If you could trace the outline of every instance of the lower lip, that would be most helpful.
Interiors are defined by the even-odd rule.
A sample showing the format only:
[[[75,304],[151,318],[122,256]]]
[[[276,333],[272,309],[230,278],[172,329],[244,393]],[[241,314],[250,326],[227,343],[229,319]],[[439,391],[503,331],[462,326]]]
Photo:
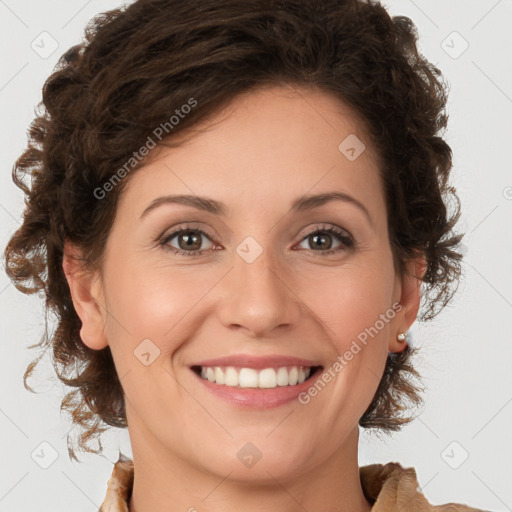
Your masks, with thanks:
[[[214,383],[202,378],[194,371],[191,372],[199,379],[208,390],[221,399],[233,405],[250,409],[266,409],[284,405],[297,399],[298,395],[308,389],[322,373],[322,369],[317,369],[313,375],[301,384],[282,386],[267,389],[263,388],[244,388],[227,386]]]

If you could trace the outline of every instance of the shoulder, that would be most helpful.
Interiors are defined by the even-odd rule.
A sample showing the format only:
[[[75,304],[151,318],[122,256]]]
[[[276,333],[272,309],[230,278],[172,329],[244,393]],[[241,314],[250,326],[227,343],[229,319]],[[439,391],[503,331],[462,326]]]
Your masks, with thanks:
[[[128,508],[133,485],[134,471],[134,465],[133,460],[126,457],[120,453],[119,459],[114,465],[111,477],[107,483],[107,492],[104,500],[98,512],[128,512]]]
[[[458,503],[448,503],[440,505],[432,505],[423,494],[418,482],[415,467],[403,467],[399,462],[390,462],[386,464],[374,464],[363,466],[359,468],[362,487],[366,497],[373,504],[372,512],[388,512],[402,510],[418,512],[489,512]]]
[[[423,494],[418,482],[415,467],[403,467],[399,462],[390,462],[386,464],[374,464],[363,466],[359,468],[361,484],[365,495],[372,505],[372,512],[395,512],[402,511],[415,512],[491,512],[462,504],[452,502],[440,505],[432,505]],[[115,464],[108,485],[107,494],[99,512],[127,512],[133,484],[134,470],[133,460],[126,458],[121,454],[119,460]]]

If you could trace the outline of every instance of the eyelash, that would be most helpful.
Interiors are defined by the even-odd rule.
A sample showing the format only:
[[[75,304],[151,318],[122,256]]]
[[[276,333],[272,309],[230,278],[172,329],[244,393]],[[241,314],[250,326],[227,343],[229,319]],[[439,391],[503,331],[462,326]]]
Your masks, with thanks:
[[[355,245],[354,240],[349,236],[345,235],[345,231],[340,230],[336,228],[328,226],[326,227],[322,226],[321,228],[316,228],[303,237],[300,242],[302,242],[311,235],[327,233],[334,235],[343,245],[335,249],[332,249],[320,251],[312,251],[314,252],[326,255],[338,252],[344,249],[352,249]],[[187,232],[194,232],[210,239],[209,235],[201,229],[186,226],[180,228],[165,236],[161,239],[159,243],[164,249],[176,254],[188,256],[195,256],[205,252],[205,250],[185,251],[168,245],[171,240],[177,235]]]

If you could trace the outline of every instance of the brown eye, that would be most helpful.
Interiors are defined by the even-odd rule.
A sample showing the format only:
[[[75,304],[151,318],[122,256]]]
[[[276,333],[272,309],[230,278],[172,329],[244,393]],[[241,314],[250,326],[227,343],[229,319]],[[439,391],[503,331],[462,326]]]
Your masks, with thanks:
[[[209,249],[202,248],[203,242],[203,237],[209,239],[208,235],[201,230],[197,229],[188,228],[186,229],[182,229],[175,231],[164,238],[161,243],[164,247],[173,252],[188,255],[195,255],[207,250]],[[170,242],[175,238],[178,245],[178,248]]]
[[[308,239],[311,245],[312,246],[318,248],[322,250],[327,250],[331,248],[332,244],[332,236],[330,235],[320,234],[316,234],[308,235]]]
[[[350,236],[344,231],[331,227],[317,229],[310,233],[303,238],[302,243],[307,242],[313,252],[326,253],[332,253],[351,248],[354,246],[354,242]],[[339,245],[331,250],[333,244],[332,239],[334,238],[339,241]]]
[[[198,233],[193,231],[181,232],[177,237],[178,243],[181,249],[190,250],[199,250],[202,244],[201,235]]]

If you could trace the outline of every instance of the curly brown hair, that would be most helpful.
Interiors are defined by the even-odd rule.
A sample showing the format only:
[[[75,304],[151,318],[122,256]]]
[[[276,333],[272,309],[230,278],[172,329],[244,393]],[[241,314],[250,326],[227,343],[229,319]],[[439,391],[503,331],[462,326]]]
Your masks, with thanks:
[[[79,336],[81,322],[74,308],[62,266],[64,241],[69,240],[82,248],[84,267],[99,268],[119,198],[129,179],[144,160],[100,201],[94,191],[102,186],[176,109],[195,97],[200,104],[174,126],[169,137],[190,127],[229,104],[237,95],[267,85],[284,84],[318,88],[342,99],[363,121],[369,138],[381,160],[388,216],[389,235],[397,272],[404,277],[407,262],[421,253],[426,259],[420,321],[430,320],[450,301],[457,288],[461,270],[461,254],[455,250],[463,237],[452,232],[460,214],[460,201],[448,182],[453,152],[441,136],[447,124],[447,88],[440,71],[417,51],[417,28],[407,16],[391,16],[379,2],[370,0],[215,0],[139,0],[127,6],[97,15],[86,27],[84,41],[65,52],[44,85],[42,102],[30,127],[28,147],[14,163],[13,180],[26,196],[23,224],[13,235],[5,250],[6,272],[20,291],[29,294],[44,290],[47,311],[57,314],[56,330],[32,347],[52,348],[54,369],[62,383],[75,388],[64,397],[61,407],[71,413],[74,424],[80,427],[79,449],[98,454],[86,444],[109,427],[127,427],[123,390],[108,346],[100,351],[87,348]],[[402,416],[402,411],[421,403],[420,388],[409,379],[420,376],[411,364],[411,356],[419,349],[408,346],[400,353],[390,353],[377,392],[358,424],[385,432],[398,430],[413,418]],[[42,355],[25,370],[24,385],[36,365]],[[448,213],[449,199],[457,200],[453,214]],[[68,438],[69,455],[78,460]]]

